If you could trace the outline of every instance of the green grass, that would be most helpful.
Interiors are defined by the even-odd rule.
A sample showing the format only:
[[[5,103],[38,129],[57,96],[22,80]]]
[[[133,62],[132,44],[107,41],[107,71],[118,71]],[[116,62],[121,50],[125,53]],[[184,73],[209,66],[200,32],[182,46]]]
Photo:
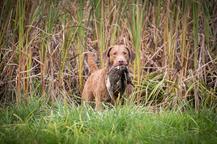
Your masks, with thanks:
[[[81,106],[79,107],[67,106],[60,103],[50,106],[42,101],[34,100],[27,105],[25,104],[14,106],[9,106],[0,110],[0,143],[69,143],[125,143],[193,143],[215,143],[217,140],[217,118],[214,112],[206,110],[196,113],[192,111],[185,112],[169,111],[150,112],[147,108],[133,105],[124,106],[120,106],[111,109],[107,109],[102,112],[97,112],[90,108]]]

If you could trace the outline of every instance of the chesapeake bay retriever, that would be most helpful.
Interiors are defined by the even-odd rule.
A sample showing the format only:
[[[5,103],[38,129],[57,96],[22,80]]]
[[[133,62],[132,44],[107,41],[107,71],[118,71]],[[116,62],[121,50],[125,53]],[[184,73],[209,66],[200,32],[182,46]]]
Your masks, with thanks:
[[[94,70],[89,70],[92,71],[87,80],[84,86],[84,88],[82,94],[82,101],[85,102],[90,102],[95,100],[96,107],[96,110],[101,110],[102,108],[102,104],[100,104],[104,101],[110,102],[114,102],[118,96],[117,93],[110,93],[109,90],[111,86],[111,85],[108,80],[108,75],[112,68],[118,68],[124,67],[128,68],[129,64],[133,61],[135,57],[135,53],[130,49],[124,45],[114,45],[104,52],[104,56],[106,61],[106,65],[104,68],[98,69],[94,66],[93,59],[92,61],[90,57],[95,58],[93,54],[89,54],[89,59],[86,59],[90,61],[90,67],[94,67]],[[129,79],[127,78],[125,79],[125,80],[128,85],[127,81]],[[126,86],[125,88],[124,86],[124,92],[125,90]]]

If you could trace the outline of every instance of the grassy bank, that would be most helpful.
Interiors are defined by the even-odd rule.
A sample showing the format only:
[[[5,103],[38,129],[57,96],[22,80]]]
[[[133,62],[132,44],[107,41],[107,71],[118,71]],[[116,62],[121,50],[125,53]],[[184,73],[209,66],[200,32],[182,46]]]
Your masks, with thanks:
[[[190,111],[186,112],[174,111],[165,111],[161,110],[154,113],[143,107],[133,105],[123,106],[119,106],[116,108],[108,109],[103,112],[96,112],[90,108],[84,107],[79,107],[67,106],[60,103],[50,106],[41,101],[36,101],[34,100],[27,105],[25,104],[14,106],[10,106],[0,110],[0,143],[59,143],[128,143],[203,143],[215,143],[217,140],[217,118],[214,112],[203,110],[199,113],[195,113]]]

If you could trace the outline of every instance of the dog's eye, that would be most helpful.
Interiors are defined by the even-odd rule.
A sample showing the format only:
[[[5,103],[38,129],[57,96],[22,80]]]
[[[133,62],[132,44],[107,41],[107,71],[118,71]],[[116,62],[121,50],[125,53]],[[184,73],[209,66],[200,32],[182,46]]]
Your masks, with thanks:
[[[124,55],[127,55],[127,52],[123,52]]]
[[[116,56],[117,54],[117,52],[114,52],[113,55]]]

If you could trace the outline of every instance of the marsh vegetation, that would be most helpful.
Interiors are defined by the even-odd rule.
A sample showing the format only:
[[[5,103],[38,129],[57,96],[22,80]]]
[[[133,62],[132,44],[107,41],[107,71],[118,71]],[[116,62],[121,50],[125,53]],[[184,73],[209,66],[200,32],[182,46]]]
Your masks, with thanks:
[[[1,106],[0,131],[0,138],[2,143],[16,142],[21,143],[24,138],[26,143],[35,138],[35,143],[81,142],[100,143],[107,142],[111,139],[116,143],[136,143],[135,137],[142,143],[173,141],[179,143],[187,142],[192,143],[201,143],[216,139],[216,119],[215,115],[217,100],[217,6],[216,0],[121,0],[117,1],[91,0],[5,0],[0,2],[0,102]],[[101,115],[90,108],[86,109],[78,106],[85,79],[84,74],[83,53],[87,51],[96,52],[99,66],[105,65],[103,58],[103,52],[110,46],[117,43],[123,43],[135,50],[136,58],[132,66],[134,90],[128,101],[133,106],[125,105],[110,109],[106,109],[105,113]],[[157,112],[150,113],[146,108]]]

